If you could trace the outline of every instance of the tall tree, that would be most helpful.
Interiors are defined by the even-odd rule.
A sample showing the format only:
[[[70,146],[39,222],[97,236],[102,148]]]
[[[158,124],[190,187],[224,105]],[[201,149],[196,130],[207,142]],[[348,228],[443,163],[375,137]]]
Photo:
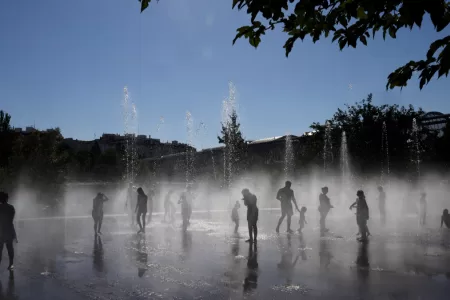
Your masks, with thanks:
[[[229,116],[229,120],[222,124],[221,134],[218,138],[219,143],[225,145],[224,154],[225,152],[225,168],[228,169],[227,178],[224,179],[229,182],[232,178],[228,177],[230,176],[239,174],[245,167],[245,160],[246,156],[247,146],[242,134],[238,120],[237,112],[234,109]]]
[[[245,9],[250,18],[250,24],[237,29],[237,33],[233,42],[242,37],[248,40],[253,47],[257,47],[261,41],[262,36],[280,26],[288,37],[284,45],[287,57],[298,39],[302,40],[309,35],[314,43],[323,37],[327,38],[332,36],[332,41],[338,41],[338,45],[341,50],[348,45],[356,49],[358,41],[366,46],[369,38],[375,38],[375,34],[381,30],[384,40],[388,34],[391,38],[396,39],[398,30],[402,28],[419,29],[422,24],[423,18],[429,16],[436,32],[442,32],[450,22],[450,6],[447,0],[279,0],[275,1],[263,0],[232,0],[232,8]],[[420,88],[427,84],[436,74],[438,78],[449,73],[450,67],[450,35],[432,42],[424,60],[411,61],[389,74],[386,89],[406,86],[414,73],[419,73],[420,83]],[[141,4],[141,12],[147,8],[150,0],[139,0]]]

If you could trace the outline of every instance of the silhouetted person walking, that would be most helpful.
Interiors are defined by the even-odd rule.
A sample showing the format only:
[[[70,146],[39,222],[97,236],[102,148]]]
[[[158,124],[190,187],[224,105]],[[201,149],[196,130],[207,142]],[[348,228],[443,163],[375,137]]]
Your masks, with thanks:
[[[240,204],[237,200],[235,204],[235,205],[232,210],[231,220],[235,223],[235,227],[234,232],[235,234],[238,233],[239,223],[239,216],[238,209],[240,208]]]
[[[444,223],[447,228],[450,228],[450,215],[448,209],[444,209],[443,211],[443,215],[441,217],[441,229]]]
[[[358,239],[361,241],[366,241],[367,239],[368,233],[368,229],[367,222],[369,219],[369,210],[365,197],[364,193],[362,190],[358,190],[357,193],[357,197],[358,197],[355,202],[351,205],[349,209],[351,210],[352,208],[356,207],[356,214],[357,224],[359,228],[359,232],[361,233],[361,238]]]
[[[137,233],[143,233],[145,232],[146,220],[147,208],[148,198],[141,187],[140,186],[137,190],[138,195],[137,198],[137,203],[135,211],[137,214],[136,213],[137,218],[136,218],[140,229]],[[142,224],[141,222],[142,219]]]
[[[93,200],[93,206],[92,215],[94,222],[94,229],[95,235],[100,234],[101,234],[101,228],[104,214],[103,209],[103,203],[109,200],[104,194],[100,193],[98,193],[96,197]]]
[[[0,192],[0,263],[1,259],[4,245],[6,244],[6,246],[9,258],[9,263],[8,270],[11,270],[15,267],[13,266],[14,260],[14,255],[13,240],[17,239],[15,230],[13,222],[15,215],[15,210],[14,206],[10,205],[8,202],[9,197],[7,193]]]
[[[327,195],[328,191],[328,187],[322,187],[322,192],[319,197],[319,207],[318,209],[320,213],[320,226],[321,234],[329,230],[327,229],[326,228],[326,217],[330,210],[330,209],[334,207],[331,205],[329,197]]]
[[[251,193],[248,189],[243,189],[242,192],[243,197],[244,205],[247,206],[247,218],[249,234],[249,238],[246,242],[252,243],[257,241],[257,231],[258,233],[257,224],[259,212],[257,205],[257,199],[255,195]]]
[[[277,194],[276,199],[280,201],[282,214],[279,220],[276,228],[276,232],[279,233],[279,228],[285,217],[287,216],[287,232],[292,234],[291,225],[291,219],[293,212],[292,202],[295,204],[296,210],[300,212],[295,199],[294,192],[291,188],[291,181],[285,181],[285,187],[279,189]]]
[[[386,206],[385,208],[386,202],[386,194],[382,186],[379,186],[378,189],[379,193],[378,200],[380,216],[382,225],[385,225],[386,223]]]
[[[427,207],[426,194],[427,193],[423,192],[421,193],[421,197],[419,201],[419,221],[421,226],[425,226],[426,225]]]

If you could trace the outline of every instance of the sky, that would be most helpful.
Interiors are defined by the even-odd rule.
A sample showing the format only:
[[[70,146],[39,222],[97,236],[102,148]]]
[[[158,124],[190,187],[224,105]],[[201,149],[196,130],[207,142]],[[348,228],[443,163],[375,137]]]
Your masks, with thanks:
[[[105,133],[123,133],[125,129],[122,104],[126,85],[137,110],[137,132],[163,140],[187,141],[186,111],[190,112],[193,118],[195,135],[193,143],[199,148],[216,147],[222,112],[222,102],[228,95],[228,84],[231,80],[237,88],[238,112],[244,137],[251,140],[287,134],[299,135],[308,130],[312,122],[323,122],[346,103],[355,103],[372,93],[376,104],[395,104],[420,106],[426,111],[450,112],[450,79],[444,77],[433,81],[420,92],[416,78],[405,88],[386,91],[387,74],[411,60],[423,59],[431,42],[450,33],[449,28],[439,34],[435,33],[430,22],[426,19],[422,30],[401,29],[396,40],[369,39],[369,46],[339,50],[338,45],[329,39],[314,44],[308,39],[297,43],[289,57],[285,57],[283,45],[287,37],[280,30],[268,33],[256,50],[243,39],[232,45],[237,28],[250,22],[244,11],[231,10],[232,1],[190,0],[161,0],[150,4],[149,8],[141,14],[139,2],[126,0],[30,1],[2,0],[0,4],[0,108],[12,115],[12,126],[19,127],[34,125],[39,129],[59,127],[64,136],[88,141]]]

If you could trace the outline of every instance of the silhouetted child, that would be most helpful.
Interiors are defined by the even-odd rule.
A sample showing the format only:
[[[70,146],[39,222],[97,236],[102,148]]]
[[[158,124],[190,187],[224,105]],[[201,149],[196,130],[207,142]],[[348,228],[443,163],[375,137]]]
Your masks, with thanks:
[[[302,233],[302,229],[303,229],[305,224],[307,224],[307,222],[305,216],[305,212],[306,214],[307,209],[306,207],[302,207],[300,211],[299,227],[298,232],[301,233]]]
[[[367,240],[368,234],[368,229],[367,222],[369,219],[369,210],[365,197],[364,193],[362,190],[358,190],[357,193],[357,197],[358,197],[355,202],[351,205],[349,209],[351,210],[352,208],[356,207],[356,216],[357,224],[359,228],[359,231],[361,235],[360,241],[364,241]]]
[[[239,224],[239,218],[238,209],[240,208],[240,204],[237,200],[236,202],[233,209],[232,210],[231,218],[235,225],[234,233],[236,233],[238,232]]]
[[[419,203],[419,221],[421,226],[425,226],[426,222],[427,208],[426,193],[422,191],[421,196]]]
[[[449,227],[450,229],[450,215],[448,209],[444,209],[443,212],[443,214],[441,218],[441,229],[443,225],[444,223],[448,229]]]

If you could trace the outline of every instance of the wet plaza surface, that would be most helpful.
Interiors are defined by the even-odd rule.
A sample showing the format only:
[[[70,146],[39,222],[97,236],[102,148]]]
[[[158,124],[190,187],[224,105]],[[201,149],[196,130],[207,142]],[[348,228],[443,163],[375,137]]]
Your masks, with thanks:
[[[0,299],[243,299],[450,299],[450,231],[436,228],[420,229],[407,223],[416,224],[414,220],[407,221],[402,229],[381,229],[371,226],[372,235],[368,244],[361,244],[355,240],[356,225],[353,219],[338,219],[330,216],[328,226],[333,231],[321,238],[315,220],[311,220],[305,229],[303,235],[282,233],[278,235],[273,231],[280,211],[261,211],[259,236],[256,248],[244,242],[247,237],[246,223],[241,219],[240,236],[233,236],[228,213],[194,214],[188,232],[183,233],[179,227],[179,219],[174,227],[162,222],[161,216],[155,215],[145,234],[137,235],[125,217],[105,217],[101,238],[94,238],[92,220],[88,218],[31,220],[17,222],[19,242],[16,246],[16,260],[14,273],[6,271],[7,259],[5,250],[1,273]],[[294,218],[292,227],[297,227],[298,218]]]

